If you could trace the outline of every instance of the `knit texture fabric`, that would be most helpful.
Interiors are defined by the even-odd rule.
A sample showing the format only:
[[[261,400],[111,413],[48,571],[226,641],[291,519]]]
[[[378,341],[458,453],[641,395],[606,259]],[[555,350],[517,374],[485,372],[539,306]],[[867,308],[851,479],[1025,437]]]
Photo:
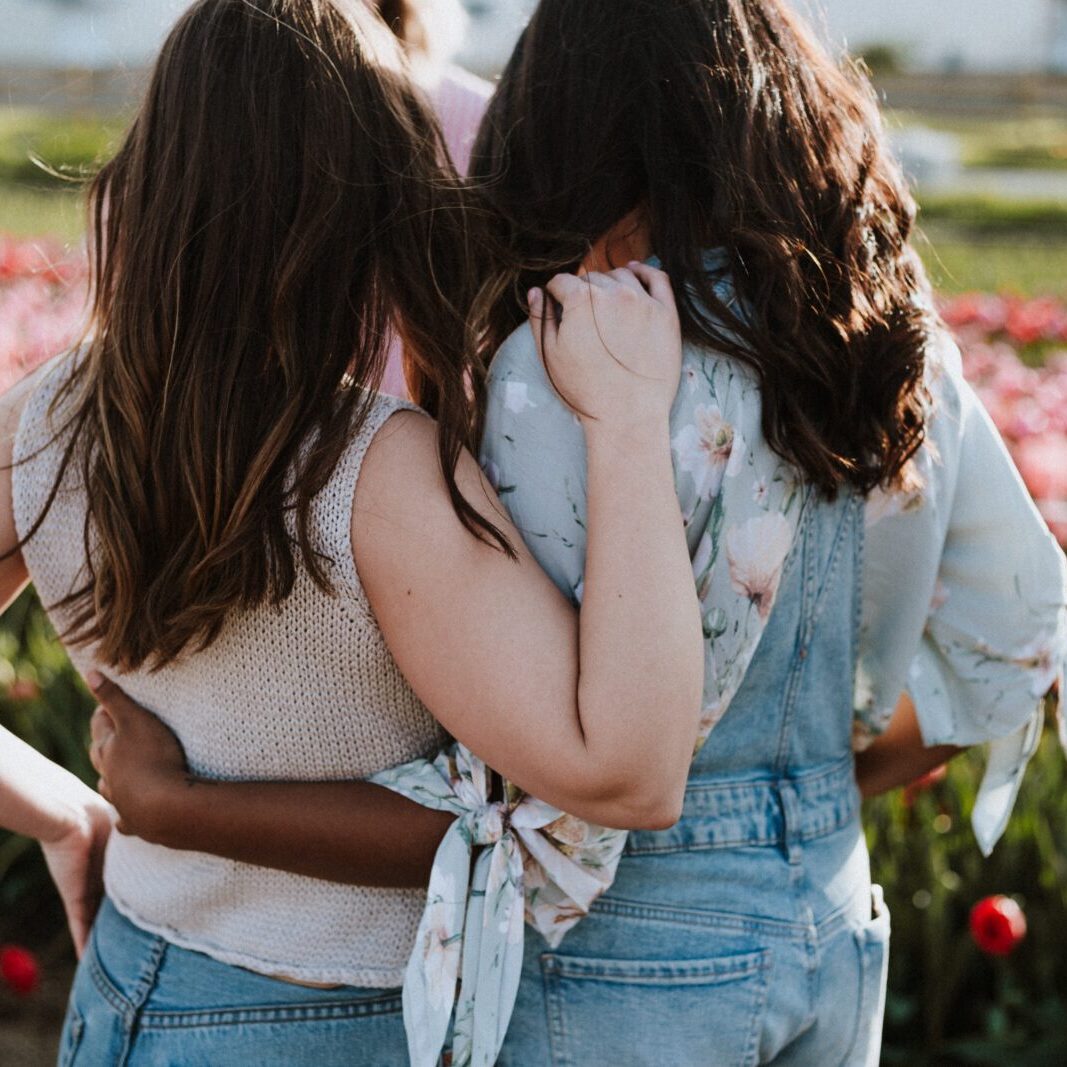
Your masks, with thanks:
[[[376,397],[366,422],[353,437],[328,484],[312,504],[313,544],[329,561],[335,596],[322,592],[301,566],[294,590],[281,607],[234,613],[216,643],[154,673],[105,671],[135,699],[156,713],[182,739],[193,772],[217,780],[353,780],[437,751],[445,735],[405,681],[388,650],[368,604],[353,561],[350,533],[353,499],[363,458],[374,436],[394,412],[412,406],[394,398]],[[105,884],[116,907],[134,923],[179,945],[261,973],[312,982],[386,988],[400,986],[425,902],[425,892],[343,886],[197,853],[173,851],[116,833],[107,851]],[[78,464],[71,465],[52,510],[23,552],[32,579],[60,634],[70,621],[52,607],[83,580],[85,501]],[[16,441],[13,492],[17,530],[24,537],[41,511],[58,470],[62,439],[56,440],[53,425],[62,425],[62,410],[50,418],[48,409],[71,364],[63,363],[49,371],[25,407]],[[91,646],[69,648],[74,665],[84,673],[97,665]]]

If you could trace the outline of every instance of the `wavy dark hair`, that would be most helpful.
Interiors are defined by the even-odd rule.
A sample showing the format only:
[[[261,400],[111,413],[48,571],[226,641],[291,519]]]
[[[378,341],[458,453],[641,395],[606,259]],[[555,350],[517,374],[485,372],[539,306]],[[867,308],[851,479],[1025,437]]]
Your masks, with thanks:
[[[437,421],[441,465],[457,515],[473,534],[508,547],[503,535],[464,500],[453,475],[461,450],[479,439],[484,376],[469,357],[467,322],[477,285],[462,186],[450,165],[438,126],[407,77],[395,39],[360,0],[200,0],[182,17],[163,48],[144,102],[122,147],[89,188],[93,255],[93,322],[89,340],[54,408],[63,412],[66,439],[63,472],[75,464],[87,494],[86,581],[59,605],[73,618],[66,640],[97,643],[101,660],[120,669],[157,668],[214,641],[232,611],[281,602],[291,593],[301,562],[320,587],[330,590],[330,563],[314,549],[309,510],[365,416],[383,374],[393,326],[404,336],[413,396]]]
[[[675,285],[686,340],[727,353],[755,369],[762,386],[764,432],[771,446],[829,497],[847,485],[865,493],[898,480],[923,439],[925,422],[924,355],[935,321],[923,267],[909,244],[917,209],[885,141],[875,94],[857,64],[834,62],[786,0],[542,0],[508,64],[475,146],[473,168],[479,202],[491,220],[493,264],[479,302],[485,352],[493,351],[523,319],[525,292],[558,270],[574,270],[597,240],[636,208],[649,222],[653,247]],[[726,307],[704,265],[705,252],[722,249],[738,300]]]

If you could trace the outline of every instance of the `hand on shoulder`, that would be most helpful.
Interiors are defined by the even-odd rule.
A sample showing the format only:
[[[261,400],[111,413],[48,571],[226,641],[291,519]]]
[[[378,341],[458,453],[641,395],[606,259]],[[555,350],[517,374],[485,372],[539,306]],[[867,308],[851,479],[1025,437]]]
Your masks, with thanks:
[[[542,290],[531,291],[531,327],[548,376],[558,393],[579,415],[587,429],[624,427],[649,420],[667,420],[677,392],[683,362],[680,323],[670,282],[665,272],[634,262],[629,267],[604,274],[592,272],[579,276],[560,273]]]

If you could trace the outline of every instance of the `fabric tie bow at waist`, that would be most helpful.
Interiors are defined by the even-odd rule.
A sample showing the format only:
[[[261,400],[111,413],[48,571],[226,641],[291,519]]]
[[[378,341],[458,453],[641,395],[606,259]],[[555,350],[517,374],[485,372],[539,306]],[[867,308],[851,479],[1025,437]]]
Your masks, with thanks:
[[[492,771],[462,745],[456,745],[433,761],[420,760],[375,776],[371,780],[430,808],[453,813],[458,817],[439,846],[430,880],[426,906],[406,972],[403,994],[404,1018],[412,1067],[437,1067],[454,1010],[453,1061],[455,1067],[491,1067],[500,1051],[513,1010],[522,971],[526,919],[555,945],[612,883],[626,835],[593,827],[512,789],[503,802],[492,801]],[[474,849],[481,849],[472,868]]]

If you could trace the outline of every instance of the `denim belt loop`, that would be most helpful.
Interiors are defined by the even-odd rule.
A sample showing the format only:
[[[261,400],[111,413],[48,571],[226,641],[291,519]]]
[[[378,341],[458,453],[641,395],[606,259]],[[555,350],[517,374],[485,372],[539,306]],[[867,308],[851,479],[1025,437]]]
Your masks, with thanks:
[[[782,819],[782,829],[781,842],[783,851],[790,863],[799,863],[801,855],[801,842],[803,838],[800,805],[796,786],[791,779],[780,779],[774,784]]]

